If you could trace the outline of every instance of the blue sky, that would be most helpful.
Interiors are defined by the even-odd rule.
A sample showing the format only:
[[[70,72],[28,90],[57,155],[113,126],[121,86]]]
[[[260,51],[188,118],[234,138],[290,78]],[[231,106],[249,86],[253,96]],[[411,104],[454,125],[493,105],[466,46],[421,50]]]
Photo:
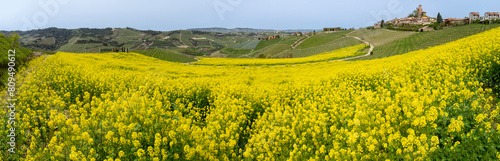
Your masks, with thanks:
[[[435,17],[439,11],[446,18],[451,17],[460,18],[467,17],[469,12],[476,11],[482,13],[491,11],[500,12],[500,1],[484,0],[471,1],[459,0],[376,0],[349,0],[343,1],[321,0],[296,1],[292,0],[14,0],[2,2],[0,13],[0,30],[23,30],[53,27],[66,28],[81,28],[130,27],[140,29],[147,29],[164,31],[182,29],[206,27],[224,27],[228,28],[243,27],[267,29],[320,29],[324,27],[364,27],[382,19],[405,17],[421,4],[429,16]]]

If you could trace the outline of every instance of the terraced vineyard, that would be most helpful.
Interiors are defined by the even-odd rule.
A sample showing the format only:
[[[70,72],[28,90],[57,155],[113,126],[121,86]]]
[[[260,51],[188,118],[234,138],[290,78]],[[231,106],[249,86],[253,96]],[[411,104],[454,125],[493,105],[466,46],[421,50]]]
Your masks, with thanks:
[[[291,50],[286,51],[275,56],[276,57],[282,57],[288,55],[293,55],[294,58],[301,57],[306,57],[318,54],[325,52],[331,51],[342,48],[355,45],[362,44],[362,42],[354,38],[350,37],[340,37],[337,39],[335,39],[317,46],[301,49],[303,48],[298,48]]]
[[[358,37],[363,40],[366,41],[375,46],[380,46],[391,42],[397,40],[405,38],[417,33],[418,32],[406,31],[395,31],[386,29],[378,28],[376,29],[369,29],[371,30],[365,29],[359,29],[347,35],[350,35],[348,36]]]
[[[350,32],[352,31],[340,31],[338,32],[328,33],[322,34],[318,34],[314,35],[309,38],[305,40],[299,45],[295,48],[300,49],[304,49],[318,46],[319,45],[320,45],[331,42],[331,41],[339,39]]]
[[[193,45],[189,40],[189,38],[194,37],[192,33],[192,31],[182,30],[179,32],[183,33],[179,36],[181,37],[181,41],[186,45],[190,47],[193,47]]]
[[[303,36],[284,36],[278,39],[268,40],[263,40],[261,41],[257,40],[253,40],[245,42],[229,48],[225,48],[220,51],[222,53],[227,54],[227,57],[231,57],[235,58],[237,57],[244,58],[253,57],[257,57],[261,54],[265,55],[267,57],[274,57],[275,55],[285,51],[289,49],[294,42],[295,42]],[[241,49],[246,47],[243,46],[245,46],[249,47],[251,42],[255,43],[251,45],[253,45],[257,44],[256,46],[251,49]],[[260,41],[258,43],[258,45],[256,41]]]
[[[178,53],[177,53],[174,51],[167,50],[163,49],[149,49],[147,50],[134,50],[133,52],[141,54],[148,56],[157,58],[163,60],[174,62],[178,62],[185,63],[192,62],[196,61],[196,59],[192,57]]]
[[[328,52],[326,52],[312,56],[308,57],[297,58],[271,59],[244,58],[211,58],[199,57],[200,61],[194,63],[194,64],[201,65],[227,66],[246,66],[253,65],[251,66],[268,65],[280,65],[301,64],[306,63],[327,61],[331,60],[335,60],[344,58],[357,56],[366,54],[366,52],[361,52],[368,47],[365,45],[356,45],[354,46],[348,47]],[[276,49],[270,48],[268,50],[274,50]],[[276,45],[272,47],[281,47]]]
[[[310,37],[306,39],[296,47],[292,49],[291,45],[297,42],[301,38],[305,38],[302,36],[290,36],[277,39],[263,41],[253,40],[242,43],[231,47],[233,50],[225,49],[220,52],[227,53],[233,53],[228,55],[228,57],[240,57],[240,58],[264,56],[268,58],[277,58],[292,57],[296,58],[301,57],[306,57],[328,52],[347,47],[357,45],[363,43],[355,38],[347,37],[343,36],[347,34],[352,31],[340,31],[342,32],[324,33],[319,33]]]
[[[490,29],[495,28],[500,26],[499,24],[487,25],[478,24],[474,25],[468,25],[436,31],[417,33],[405,38],[399,39],[383,45],[375,47],[372,55],[352,60],[359,60],[374,59],[407,53],[409,52],[427,48],[444,44],[482,32]]]
[[[239,49],[245,49],[243,50],[253,49],[257,47],[260,41],[261,40],[249,40],[249,41],[239,44],[233,46],[230,48]]]

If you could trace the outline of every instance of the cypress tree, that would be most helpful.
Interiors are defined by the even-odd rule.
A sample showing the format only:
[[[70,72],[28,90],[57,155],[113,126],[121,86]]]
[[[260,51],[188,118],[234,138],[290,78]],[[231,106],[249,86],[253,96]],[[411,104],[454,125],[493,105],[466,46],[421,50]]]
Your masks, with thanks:
[[[437,18],[437,22],[440,23],[444,22],[443,21],[441,14],[438,12]]]

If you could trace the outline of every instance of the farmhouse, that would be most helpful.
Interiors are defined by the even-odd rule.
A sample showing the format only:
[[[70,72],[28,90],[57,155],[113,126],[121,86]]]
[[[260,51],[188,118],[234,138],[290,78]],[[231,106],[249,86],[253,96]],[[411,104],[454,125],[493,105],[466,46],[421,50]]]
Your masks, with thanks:
[[[450,24],[468,24],[469,22],[469,18],[448,18],[444,20],[445,23]]]
[[[474,22],[472,21],[480,20],[480,16],[479,12],[470,12],[469,17],[469,22]]]
[[[279,34],[278,36],[274,36],[264,37],[259,37],[258,40],[269,40],[276,39],[280,38]]]
[[[486,12],[484,17],[485,17],[486,20],[495,20],[500,18],[499,16],[499,12]]]
[[[470,12],[469,17],[469,22],[472,23],[476,21],[487,21],[494,20],[492,21],[498,20],[500,19],[500,15],[499,12],[487,12],[481,17],[479,12]]]

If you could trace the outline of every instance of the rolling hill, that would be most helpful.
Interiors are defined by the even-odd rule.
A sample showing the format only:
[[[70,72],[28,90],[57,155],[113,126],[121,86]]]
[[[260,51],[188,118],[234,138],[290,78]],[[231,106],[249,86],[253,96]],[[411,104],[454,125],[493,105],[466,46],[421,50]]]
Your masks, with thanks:
[[[193,29],[187,30],[163,31],[140,30],[129,28],[116,28],[94,29],[85,28],[75,29],[65,29],[51,28],[20,32],[20,46],[36,50],[62,51],[79,53],[86,52],[109,52],[117,48],[125,48],[131,51],[138,50],[156,49],[185,55],[196,56],[209,56],[214,55],[218,57],[245,58],[279,58],[306,57],[363,43],[352,37],[357,37],[372,44],[375,48],[370,56],[356,59],[361,60],[378,58],[401,54],[442,44],[472,35],[500,25],[493,25],[469,25],[422,33],[417,32],[397,31],[382,29],[369,30],[365,29],[360,29],[353,31],[343,31],[330,33],[320,31],[315,34],[308,34],[297,36],[287,32],[278,32],[271,30],[265,30],[244,28],[228,29],[224,32],[222,28],[199,29],[207,31],[200,31]],[[281,36],[277,39],[267,40],[257,40],[261,37]],[[219,31],[217,32],[206,32],[208,31]]]
[[[262,32],[260,33],[245,32],[229,33],[211,32],[192,30],[161,31],[141,30],[130,28],[116,28],[94,29],[87,28],[73,29],[48,28],[28,31],[18,31],[21,37],[20,45],[32,49],[38,50],[72,52],[76,53],[89,52],[109,52],[116,48],[126,48],[130,50],[149,49],[159,48],[172,50],[196,56],[207,55],[227,47],[230,47],[248,41],[255,40],[259,37],[273,36],[278,35],[275,31],[257,30]],[[289,33],[279,33],[284,36]]]
[[[148,56],[157,58],[162,60],[174,62],[179,62],[184,63],[193,62],[197,60],[194,57],[185,55],[172,50],[164,49],[148,49],[146,50],[134,50],[133,52],[142,54]]]
[[[232,29],[216,27],[211,27],[213,28],[197,28],[187,29],[188,30],[197,31],[214,32],[227,33],[231,33],[246,32],[251,33],[270,32],[276,32],[279,30],[267,29],[262,29],[244,28],[236,28]],[[278,31],[287,32],[307,32],[320,31],[320,29],[288,29],[286,30],[280,30]]]
[[[431,47],[440,45],[458,40],[466,37],[486,31],[500,26],[500,24],[493,24],[489,25],[479,24],[475,24],[471,25],[468,25],[457,27],[450,28],[442,30],[425,32],[415,32],[406,36],[392,36],[395,37],[403,37],[392,41],[384,41],[384,44],[379,43],[379,45],[374,48],[372,55],[365,57],[359,58],[353,60],[361,60],[374,59],[397,55],[407,53],[413,51],[424,49]],[[372,43],[377,43],[378,40],[382,41],[383,37],[376,38],[370,37],[366,41]],[[369,31],[372,32],[378,32],[381,30]],[[393,33],[397,31],[389,31]]]

